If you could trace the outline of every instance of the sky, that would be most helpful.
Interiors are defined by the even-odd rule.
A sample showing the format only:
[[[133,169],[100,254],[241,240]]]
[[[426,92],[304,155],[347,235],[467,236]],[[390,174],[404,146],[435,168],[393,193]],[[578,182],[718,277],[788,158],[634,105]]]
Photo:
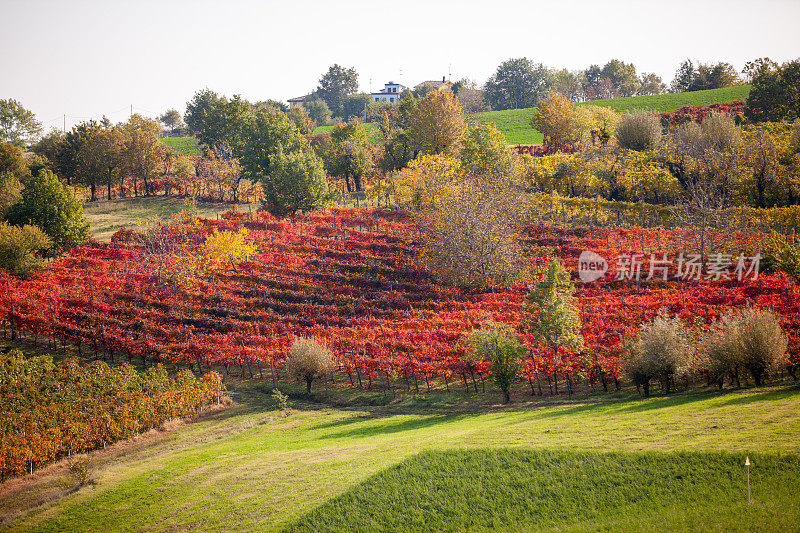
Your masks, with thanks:
[[[668,84],[683,59],[704,62],[728,61],[740,71],[746,61],[766,56],[780,62],[800,57],[800,0],[718,1],[526,1],[487,0],[308,1],[190,0],[85,1],[0,0],[0,98],[15,98],[36,114],[46,130],[71,126],[83,120],[108,115],[113,122],[125,121],[131,111],[154,117],[172,107],[184,113],[186,103],[199,89],[208,88],[229,96],[239,94],[251,101],[271,99],[284,100],[309,93],[333,63],[358,70],[361,91],[379,90],[386,81],[397,81],[412,86],[424,80],[467,77],[482,84],[505,59],[523,56],[547,66],[577,70],[615,58],[634,63],[639,72],[657,72]]]

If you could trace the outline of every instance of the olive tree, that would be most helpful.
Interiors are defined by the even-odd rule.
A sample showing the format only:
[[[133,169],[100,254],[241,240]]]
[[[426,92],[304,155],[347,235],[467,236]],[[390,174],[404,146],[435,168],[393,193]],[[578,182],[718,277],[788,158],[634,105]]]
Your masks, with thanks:
[[[297,337],[293,343],[287,356],[286,364],[287,370],[292,376],[305,381],[307,394],[311,394],[311,386],[314,380],[325,376],[336,368],[331,350],[314,339],[302,337]]]
[[[672,378],[683,366],[690,348],[690,333],[678,316],[670,318],[663,315],[659,315],[651,321],[643,324],[640,328],[637,337],[628,345],[628,352],[627,371],[637,387],[642,386],[645,398],[650,396],[650,380],[659,379],[666,392],[670,392]]]

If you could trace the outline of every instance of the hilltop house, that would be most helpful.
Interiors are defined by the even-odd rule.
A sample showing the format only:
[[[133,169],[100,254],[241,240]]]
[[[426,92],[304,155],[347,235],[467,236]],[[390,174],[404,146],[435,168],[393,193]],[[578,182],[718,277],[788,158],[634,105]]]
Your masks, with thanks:
[[[421,89],[426,86],[430,90],[443,90],[448,89],[453,85],[443,76],[441,81],[435,80],[430,80],[424,81],[416,85],[414,89],[417,90]]]
[[[310,98],[310,94],[307,95],[293,98],[288,100],[288,101],[290,108],[298,107],[299,106],[303,106],[306,100]]]
[[[409,88],[401,84],[390,81],[391,82],[386,83],[384,89],[378,92],[370,93],[375,102],[385,102],[394,103],[398,102],[403,92]]]

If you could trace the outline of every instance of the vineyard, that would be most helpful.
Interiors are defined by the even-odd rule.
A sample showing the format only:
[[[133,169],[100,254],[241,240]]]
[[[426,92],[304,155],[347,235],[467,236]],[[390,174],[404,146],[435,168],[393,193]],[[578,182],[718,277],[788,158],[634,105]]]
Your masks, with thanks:
[[[295,336],[313,336],[332,347],[339,367],[332,379],[356,388],[421,390],[448,389],[456,382],[473,391],[486,391],[487,363],[471,359],[459,341],[470,331],[493,321],[519,327],[527,287],[475,289],[441,285],[419,264],[420,246],[417,232],[405,212],[361,209],[333,209],[280,222],[263,213],[228,212],[219,220],[199,219],[196,223],[169,227],[169,239],[190,248],[214,230],[247,228],[258,249],[255,258],[232,267],[220,266],[209,275],[187,281],[177,273],[182,260],[165,260],[166,240],[159,241],[160,251],[135,245],[130,230],[120,230],[108,245],[94,242],[76,249],[28,280],[6,279],[0,303],[4,328],[12,334],[50,339],[112,361],[138,359],[149,364],[169,361],[251,378],[275,381],[286,378],[284,364],[288,348]],[[697,319],[709,324],[732,308],[758,306],[774,310],[790,338],[790,373],[798,363],[799,289],[783,274],[765,274],[738,279],[678,281],[674,274],[640,282],[624,276],[618,280],[613,267],[602,280],[577,286],[585,347],[579,354],[567,351],[556,353],[537,345],[521,330],[530,350],[521,378],[533,393],[619,388],[624,339],[663,309],[692,325]],[[576,274],[580,252],[589,249],[606,258],[635,253],[643,254],[642,272],[648,273],[650,253],[676,255],[690,246],[691,234],[683,230],[529,226],[523,234],[534,272],[540,271],[552,251]],[[755,255],[759,234],[740,233],[736,245],[743,254]]]
[[[219,400],[222,389],[218,374],[208,373],[198,380],[187,369],[170,378],[160,364],[140,374],[129,365],[111,367],[101,360],[82,367],[72,358],[55,365],[50,357],[25,358],[19,351],[12,351],[0,361],[0,393],[3,403],[0,413],[0,479],[24,473],[55,459],[95,449],[136,435],[171,419],[191,415],[212,399]]]

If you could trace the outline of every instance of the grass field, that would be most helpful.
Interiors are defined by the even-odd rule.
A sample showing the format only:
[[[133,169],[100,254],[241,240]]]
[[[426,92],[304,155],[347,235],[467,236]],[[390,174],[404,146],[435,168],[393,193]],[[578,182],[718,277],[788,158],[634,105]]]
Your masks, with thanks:
[[[11,531],[155,530],[376,531],[407,523],[403,530],[532,530],[555,527],[565,530],[790,530],[800,517],[795,489],[800,480],[797,458],[800,451],[800,389],[783,387],[731,392],[699,392],[640,400],[631,393],[591,396],[571,401],[520,399],[508,407],[474,402],[465,393],[437,393],[386,397],[379,393],[334,388],[327,397],[319,389],[308,399],[297,385],[280,385],[293,395],[292,413],[286,418],[275,410],[267,381],[228,381],[235,406],[173,430],[153,434],[97,452],[92,474],[98,484],[69,494],[57,488],[65,467],[56,464],[26,478],[0,485],[3,517],[34,509],[0,529]],[[746,506],[742,461],[747,453],[751,456],[754,505]],[[52,504],[47,495],[63,495]]]
[[[88,202],[84,203],[84,213],[91,226],[91,236],[98,240],[107,241],[119,229],[124,226],[131,228],[154,217],[162,219],[187,207],[187,199],[174,197],[142,197]],[[219,214],[232,208],[233,204],[220,203],[196,202],[199,217],[214,218]],[[248,207],[240,205],[240,209]]]
[[[198,142],[196,138],[187,136],[188,137],[162,137],[161,140],[165,145],[180,155],[189,156],[201,156],[202,154]]]
[[[585,104],[609,107],[620,113],[636,109],[649,109],[655,112],[669,112],[688,105],[700,106],[746,99],[751,88],[747,85],[734,87],[682,93],[618,98],[614,99],[592,101]],[[503,132],[508,142],[512,144],[538,144],[542,142],[542,135],[530,127],[529,122],[535,108],[499,111],[491,111],[474,115],[478,120],[494,123],[499,130]]]

